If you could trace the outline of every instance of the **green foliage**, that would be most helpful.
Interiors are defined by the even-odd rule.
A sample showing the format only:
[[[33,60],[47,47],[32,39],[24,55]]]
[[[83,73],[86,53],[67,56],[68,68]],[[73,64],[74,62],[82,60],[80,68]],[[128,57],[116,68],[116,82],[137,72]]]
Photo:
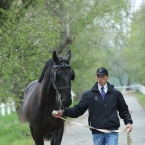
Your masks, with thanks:
[[[145,19],[145,5],[141,5],[143,6],[133,14],[133,18],[131,24],[131,28],[128,35],[129,35],[127,43],[128,45],[126,49],[124,49],[124,53],[126,57],[126,66],[128,67],[129,73],[133,81],[137,83],[141,83],[141,84],[145,85],[145,80],[144,76],[145,68],[144,70],[145,54],[145,37],[144,33],[145,25],[144,27]]]
[[[37,0],[36,5],[31,4],[27,7],[23,8],[22,4],[16,3],[12,5],[9,11],[1,9],[3,14],[0,20],[1,29],[0,30],[0,43],[1,47],[0,56],[0,85],[2,86],[0,89],[1,94],[0,98],[5,100],[9,99],[13,99],[20,103],[23,99],[23,92],[26,86],[32,81],[38,79],[44,64],[46,60],[51,58],[53,49],[63,53],[60,55],[63,55],[68,49],[72,49],[72,54],[71,65],[75,72],[76,78],[72,84],[72,88],[77,94],[81,94],[84,91],[92,86],[96,80],[95,76],[95,72],[97,68],[103,65],[106,67],[110,66],[117,58],[112,59],[108,54],[112,56],[114,51],[111,51],[111,45],[109,45],[110,40],[114,43],[116,37],[121,30],[116,26],[120,25],[124,27],[125,23],[123,14],[127,13],[130,6],[128,0],[113,0],[106,2],[106,0],[92,1],[87,0],[81,1],[76,0],[56,1],[52,0],[44,2],[43,0]],[[75,39],[71,46],[63,48],[57,47],[68,37]],[[29,3],[29,1],[24,1],[25,5]]]
[[[46,10],[41,7],[35,12],[32,8],[28,11],[24,10],[24,12],[28,17],[22,17],[17,20],[18,13],[12,9],[10,12],[5,12],[9,14],[7,14],[7,18],[2,26],[0,40],[1,44],[1,48],[0,57],[2,58],[0,61],[1,67],[1,71],[0,73],[2,77],[0,82],[2,86],[1,89],[1,98],[6,98],[6,96],[13,97],[13,99],[18,101],[18,102],[23,100],[23,92],[26,86],[33,80],[38,79],[40,73],[43,67],[44,62],[49,59],[50,59],[52,54],[49,52],[56,42],[59,35],[59,30],[57,29],[58,23],[50,16],[46,17],[45,15],[47,14]]]

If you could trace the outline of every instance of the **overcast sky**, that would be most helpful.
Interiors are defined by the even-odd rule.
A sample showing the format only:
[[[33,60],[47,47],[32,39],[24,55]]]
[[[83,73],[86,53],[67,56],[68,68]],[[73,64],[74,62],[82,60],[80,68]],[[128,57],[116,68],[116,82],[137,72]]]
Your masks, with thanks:
[[[133,9],[135,10],[139,8],[142,2],[142,0],[132,0],[133,2],[133,6],[134,8]]]

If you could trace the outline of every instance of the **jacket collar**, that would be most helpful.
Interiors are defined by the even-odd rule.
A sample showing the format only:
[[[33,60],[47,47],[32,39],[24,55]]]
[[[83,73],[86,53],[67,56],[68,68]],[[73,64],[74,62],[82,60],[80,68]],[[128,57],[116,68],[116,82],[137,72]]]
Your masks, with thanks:
[[[109,91],[113,90],[114,86],[115,85],[111,85],[108,81],[107,83],[108,91],[106,92],[110,92]],[[93,86],[91,90],[94,91],[99,91],[98,86],[98,82],[96,82],[94,86]]]

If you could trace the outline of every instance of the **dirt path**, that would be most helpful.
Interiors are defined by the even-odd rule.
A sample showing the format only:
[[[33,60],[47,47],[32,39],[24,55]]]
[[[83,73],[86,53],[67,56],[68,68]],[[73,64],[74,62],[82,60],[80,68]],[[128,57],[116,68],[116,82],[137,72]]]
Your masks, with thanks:
[[[132,145],[145,145],[145,108],[144,110],[136,99],[133,94],[126,93],[125,95],[124,93],[124,97],[128,105],[134,122],[133,125],[133,132],[131,133],[131,137],[133,142]],[[72,124],[68,125],[67,123],[63,137],[62,143],[60,144],[65,145],[93,145],[92,136],[91,132],[89,129],[79,126]],[[85,124],[88,124],[87,119],[88,113],[87,115],[87,111],[84,115],[76,119],[73,119],[73,121]],[[119,145],[127,145],[126,133],[119,133]],[[122,120],[121,121],[121,125],[120,129],[124,129],[126,127],[124,124]],[[45,145],[50,145],[50,143],[49,142],[45,142]]]

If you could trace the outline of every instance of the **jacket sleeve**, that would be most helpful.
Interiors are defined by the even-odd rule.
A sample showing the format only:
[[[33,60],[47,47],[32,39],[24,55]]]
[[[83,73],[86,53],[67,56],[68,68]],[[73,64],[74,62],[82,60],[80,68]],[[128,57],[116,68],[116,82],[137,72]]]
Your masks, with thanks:
[[[84,114],[87,109],[88,109],[87,97],[88,96],[84,93],[81,98],[78,104],[74,106],[69,108],[65,108],[63,114],[64,115],[72,118],[76,118]]]
[[[133,122],[133,120],[131,118],[131,114],[129,112],[128,105],[127,105],[123,96],[121,92],[118,91],[117,98],[117,108],[119,112],[119,116],[122,117],[120,118],[124,120],[125,125],[129,123],[132,124]]]

